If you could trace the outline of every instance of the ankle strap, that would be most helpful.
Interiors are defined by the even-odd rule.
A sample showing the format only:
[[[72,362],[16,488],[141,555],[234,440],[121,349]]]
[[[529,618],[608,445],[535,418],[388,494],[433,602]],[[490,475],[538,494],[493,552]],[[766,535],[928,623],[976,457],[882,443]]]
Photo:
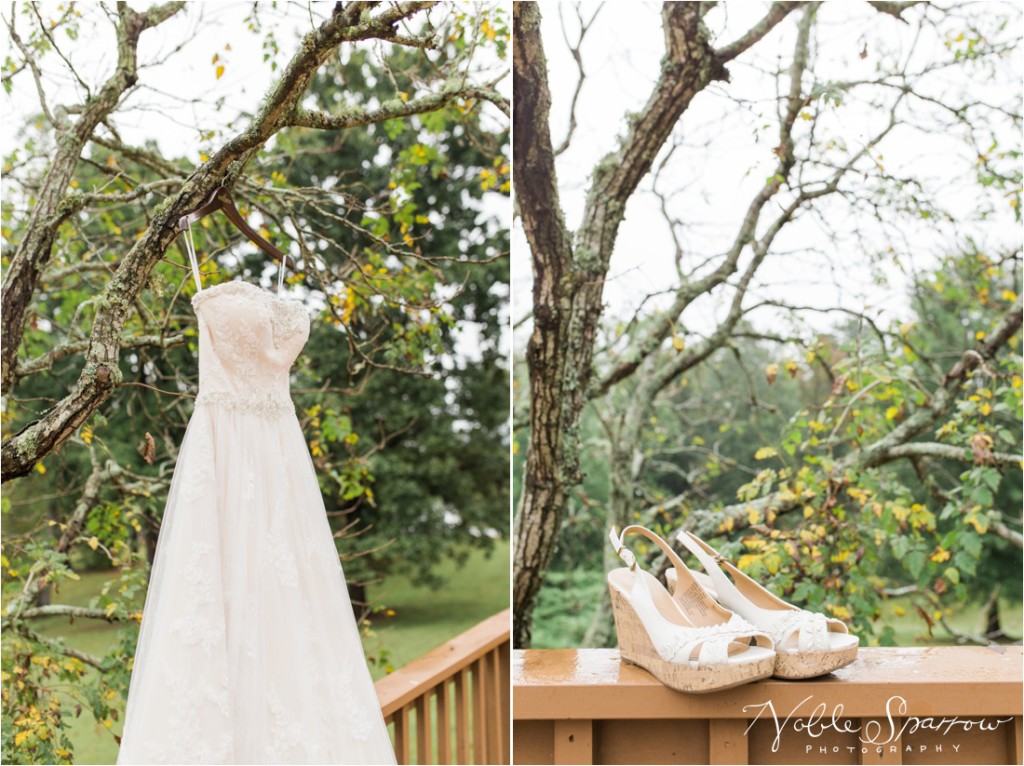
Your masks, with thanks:
[[[626,547],[623,542],[627,535],[634,534],[640,534],[656,544],[662,551],[681,577],[683,572],[690,574],[688,569],[682,560],[669,544],[661,537],[652,531],[640,525],[628,525],[619,535],[614,527],[610,531],[610,539],[615,551],[631,571],[635,571],[637,567],[637,560],[635,555]]]

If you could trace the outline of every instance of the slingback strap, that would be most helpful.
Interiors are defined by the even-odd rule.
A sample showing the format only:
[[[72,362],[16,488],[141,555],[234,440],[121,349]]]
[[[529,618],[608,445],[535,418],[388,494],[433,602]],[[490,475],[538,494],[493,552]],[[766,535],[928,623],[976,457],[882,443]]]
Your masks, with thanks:
[[[191,224],[191,219],[187,216],[180,221],[183,223],[187,221],[187,225],[184,228],[185,240],[186,248],[197,289],[197,293],[202,292],[202,287],[198,265],[198,260],[192,235]]]
[[[727,563],[723,557],[698,538],[686,531],[680,531],[675,539],[680,543],[696,557],[712,580],[719,601],[723,603],[729,602],[736,603],[742,603],[746,600],[732,581],[723,571],[720,564]]]
[[[657,545],[665,555],[676,571],[677,583],[682,583],[685,577],[689,583],[695,583],[700,587],[692,573],[679,556],[665,540],[652,531],[640,525],[628,525],[619,535],[613,527],[610,533],[610,538],[614,549],[630,570],[635,576],[635,585],[639,585],[648,591],[648,586],[645,578],[638,576],[636,556],[624,544],[625,536],[632,534],[639,534],[645,537]]]

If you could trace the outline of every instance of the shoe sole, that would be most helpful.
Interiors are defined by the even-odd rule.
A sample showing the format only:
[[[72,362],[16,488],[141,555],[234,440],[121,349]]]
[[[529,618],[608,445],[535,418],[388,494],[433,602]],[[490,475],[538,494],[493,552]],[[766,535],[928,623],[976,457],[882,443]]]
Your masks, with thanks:
[[[661,683],[675,690],[690,693],[705,693],[727,689],[770,677],[775,672],[776,658],[772,657],[750,662],[701,667],[696,667],[668,662],[661,658],[651,641],[645,628],[626,597],[615,588],[609,585],[620,654],[625,662],[639,666],[651,673]]]
[[[858,645],[854,645],[843,650],[812,653],[801,653],[776,651],[774,676],[781,679],[796,680],[816,677],[830,673],[853,662],[857,656]]]

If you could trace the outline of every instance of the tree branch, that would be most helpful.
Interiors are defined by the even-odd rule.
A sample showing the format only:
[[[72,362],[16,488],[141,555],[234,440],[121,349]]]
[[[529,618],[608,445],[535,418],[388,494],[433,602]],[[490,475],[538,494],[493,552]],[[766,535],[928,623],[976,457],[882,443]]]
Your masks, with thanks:
[[[394,35],[394,24],[432,6],[433,2],[392,3],[374,17],[369,15],[365,3],[344,6],[306,36],[244,131],[231,138],[193,174],[176,195],[155,208],[149,226],[133,244],[99,298],[83,369],[70,393],[35,422],[2,442],[3,482],[27,474],[38,461],[69,437],[110,395],[124,378],[119,367],[121,330],[152,269],[178,235],[176,224],[181,215],[200,204],[217,185],[233,186],[248,163],[277,131],[287,126],[316,71],[343,42],[371,39],[387,39]],[[29,224],[30,233],[18,251],[4,282],[4,376],[13,381],[25,312],[52,244],[55,228],[46,232]],[[33,220],[48,221],[52,227],[53,213],[66,186],[78,156],[78,149],[62,163],[53,163],[48,181],[54,188],[40,198],[55,199],[49,204],[41,201],[33,212]],[[173,6],[161,6],[164,10],[147,20],[123,11],[121,24],[126,42],[136,40],[141,29],[167,15]],[[75,128],[81,135],[78,145],[91,138],[100,114],[105,117],[110,109],[103,109],[86,120],[84,114]],[[123,56],[129,65],[134,83],[134,48]],[[106,86],[96,97],[111,97]]]
[[[2,286],[2,348],[0,352],[0,393],[9,394],[14,381],[17,356],[23,336],[25,317],[41,273],[49,260],[60,223],[65,219],[61,214],[61,205],[84,146],[97,126],[115,109],[123,93],[137,81],[137,46],[141,32],[168,18],[185,6],[182,1],[159,6],[142,15],[131,10],[123,3],[118,6],[119,21],[117,29],[118,56],[115,70],[96,93],[84,103],[78,120],[72,125],[63,120],[54,124],[57,131],[56,152],[45,174],[31,214],[26,224],[26,234],[16,248]],[[5,473],[8,461],[4,458]]]
[[[977,462],[971,448],[966,448],[934,442],[913,442],[894,446],[888,449],[887,454],[891,459],[904,458],[928,457],[966,462]],[[1019,455],[992,452],[986,455],[985,462],[1001,465],[1020,465],[1023,458]]]
[[[720,63],[724,64],[737,57],[762,39],[784,19],[791,12],[806,3],[800,2],[773,2],[767,14],[739,38],[731,43],[717,49],[714,54]]]
[[[54,347],[44,354],[19,364],[14,377],[18,380],[28,375],[52,368],[53,364],[65,358],[88,350],[91,340],[87,338],[75,341],[69,341]],[[141,336],[124,336],[121,340],[120,345],[122,349],[144,347],[170,348],[185,343],[185,336],[181,334],[168,336],[149,335]]]
[[[955,401],[957,391],[970,372],[987,363],[999,352],[1020,329],[1022,318],[1022,300],[1019,296],[1000,321],[995,330],[973,349],[966,351],[958,361],[947,373],[939,387],[922,407],[916,409],[899,425],[887,434],[866,447],[853,451],[836,462],[833,472],[838,475],[849,469],[861,470],[877,466],[906,456],[899,453],[899,449],[941,417]],[[785,513],[805,504],[806,499],[791,492],[786,494],[775,492],[749,503],[732,504],[717,510],[703,509],[693,511],[677,531],[691,530],[700,536],[711,536],[731,522],[731,529],[737,530],[750,526],[747,511],[750,507],[760,511],[772,510],[777,514]],[[1009,456],[1015,461],[1020,458]]]
[[[357,107],[347,107],[339,114],[330,114],[320,111],[297,108],[287,121],[289,126],[331,130],[342,130],[438,110],[461,99],[476,99],[490,101],[508,116],[510,103],[494,90],[474,87],[459,88],[450,80],[443,90],[437,93],[417,97],[408,101],[397,99],[386,101],[373,109],[365,109]]]

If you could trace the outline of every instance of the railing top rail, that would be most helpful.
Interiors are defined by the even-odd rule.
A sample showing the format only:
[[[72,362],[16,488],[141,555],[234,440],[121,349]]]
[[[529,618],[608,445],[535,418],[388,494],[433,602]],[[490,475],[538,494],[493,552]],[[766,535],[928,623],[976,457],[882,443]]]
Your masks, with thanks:
[[[376,682],[376,689],[385,717],[401,708],[431,688],[469,665],[495,648],[510,640],[510,610],[506,609],[488,618]]]
[[[842,716],[877,716],[891,704],[893,717],[954,715],[991,716],[1022,716],[1024,652],[1020,646],[993,647],[861,648],[856,662],[828,676],[796,682],[771,679],[710,694],[685,694],[666,688],[643,669],[622,662],[617,650],[594,649],[514,651],[513,656],[513,718],[519,720],[698,718],[754,718],[766,714],[761,706],[768,700],[781,717],[796,709],[808,715],[815,706],[824,704],[829,715],[836,705],[843,705]],[[895,709],[900,703],[902,698],[907,705],[902,713]]]

